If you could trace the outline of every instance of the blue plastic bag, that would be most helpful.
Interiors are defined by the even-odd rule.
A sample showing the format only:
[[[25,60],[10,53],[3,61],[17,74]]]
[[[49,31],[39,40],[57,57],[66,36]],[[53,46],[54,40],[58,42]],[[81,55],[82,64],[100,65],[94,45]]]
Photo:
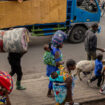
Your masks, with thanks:
[[[99,26],[97,32],[98,33],[102,32],[101,31],[101,26]]]

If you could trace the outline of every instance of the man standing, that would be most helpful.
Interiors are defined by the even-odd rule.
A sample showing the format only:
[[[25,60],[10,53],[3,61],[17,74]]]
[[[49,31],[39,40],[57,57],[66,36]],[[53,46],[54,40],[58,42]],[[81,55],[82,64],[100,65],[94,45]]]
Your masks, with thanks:
[[[24,54],[25,53],[14,53],[10,52],[8,55],[8,60],[11,67],[11,70],[10,75],[12,76],[16,73],[17,76],[16,87],[17,90],[24,90],[27,88],[22,87],[21,84],[22,74],[23,76],[21,65],[21,59]]]
[[[90,60],[95,60],[96,58],[96,50],[100,50],[100,51],[104,52],[104,49],[98,48],[97,47],[97,38],[96,33],[98,30],[98,24],[93,24],[91,29],[87,30],[86,34],[85,35],[85,49],[87,53],[87,59]]]

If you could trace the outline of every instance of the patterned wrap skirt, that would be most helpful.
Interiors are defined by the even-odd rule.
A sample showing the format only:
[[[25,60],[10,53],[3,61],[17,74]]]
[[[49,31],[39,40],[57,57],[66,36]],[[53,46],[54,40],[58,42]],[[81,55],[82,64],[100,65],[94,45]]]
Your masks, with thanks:
[[[55,97],[56,102],[62,104],[66,98],[67,94],[67,90],[66,85],[65,83],[58,83],[54,82],[53,85],[53,89]]]

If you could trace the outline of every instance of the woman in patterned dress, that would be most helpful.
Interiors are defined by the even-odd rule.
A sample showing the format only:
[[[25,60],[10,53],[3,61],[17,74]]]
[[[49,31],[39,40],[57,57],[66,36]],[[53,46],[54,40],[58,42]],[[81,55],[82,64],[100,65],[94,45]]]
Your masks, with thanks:
[[[73,105],[74,102],[73,101],[72,95],[73,95],[74,82],[74,78],[71,73],[71,71],[75,69],[75,66],[76,64],[74,60],[71,59],[66,62],[66,68],[67,66],[66,70],[62,65],[60,66],[59,67],[59,71],[55,72],[52,73],[50,77],[50,81],[53,81],[53,87],[56,103],[56,105],[65,105],[66,102],[69,102],[69,105]]]
[[[52,38],[52,43],[51,41],[52,44],[51,49],[52,47],[51,54],[53,55],[55,60],[56,66],[48,65],[47,64],[46,72],[47,70],[46,74],[49,78],[52,72],[56,72],[58,69],[58,65],[62,63],[63,63],[62,60],[62,54],[60,49],[63,47],[63,42],[65,38],[66,40],[67,35],[63,32],[59,30],[54,34],[54,36]],[[52,96],[51,92],[53,88],[53,84],[52,81],[49,81],[48,90],[47,96],[50,97],[48,96]]]

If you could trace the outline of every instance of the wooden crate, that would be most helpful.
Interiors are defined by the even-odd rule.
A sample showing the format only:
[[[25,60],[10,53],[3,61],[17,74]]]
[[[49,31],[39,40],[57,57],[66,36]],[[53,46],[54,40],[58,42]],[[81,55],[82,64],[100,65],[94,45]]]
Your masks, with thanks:
[[[22,2],[24,3],[19,3],[15,1],[0,1],[0,28],[4,28],[16,26],[30,25],[35,24],[43,24],[48,23],[65,22],[66,20],[66,10],[67,0],[29,0],[27,1]]]

